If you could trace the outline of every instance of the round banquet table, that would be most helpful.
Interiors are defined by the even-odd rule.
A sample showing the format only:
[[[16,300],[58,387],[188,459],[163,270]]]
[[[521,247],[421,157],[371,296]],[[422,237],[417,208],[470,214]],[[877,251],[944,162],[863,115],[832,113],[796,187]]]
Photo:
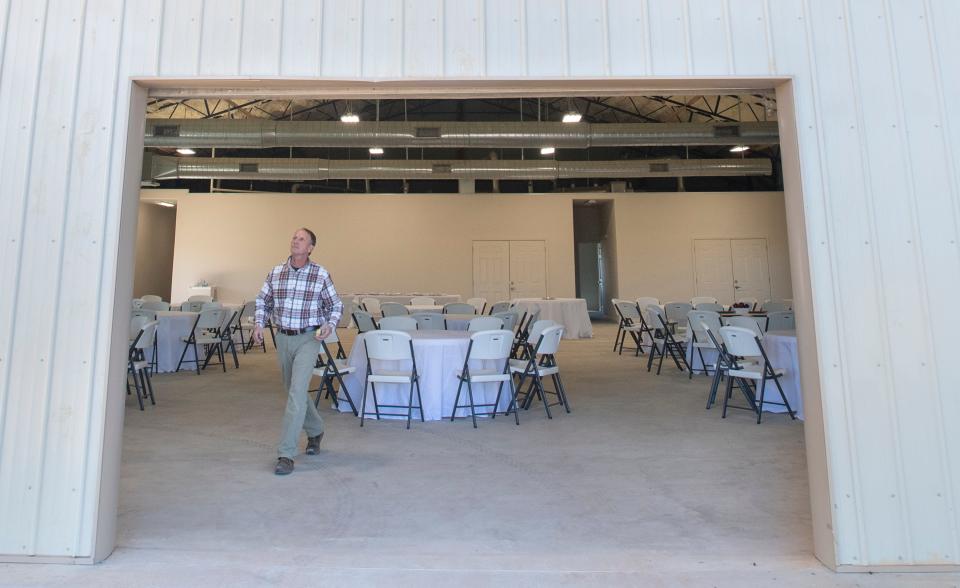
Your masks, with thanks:
[[[386,302],[395,302],[404,305],[410,305],[412,297],[419,296],[428,296],[434,298],[435,304],[441,307],[446,304],[456,302],[460,302],[460,295],[450,294],[439,294],[435,295],[427,294],[376,294],[358,293],[356,294],[348,294],[342,297],[354,298],[352,297],[367,298],[377,298],[381,303]]]
[[[181,337],[188,337],[199,313],[184,311],[157,311],[158,324],[156,337],[157,347],[157,372],[172,372],[176,370],[178,362],[185,345]],[[194,352],[191,346],[187,351],[184,361],[191,361],[185,364],[187,369],[194,369]]]
[[[571,298],[540,299],[536,298],[519,298],[512,301],[518,310],[529,312],[535,305],[540,308],[540,319],[549,319],[564,326],[563,339],[571,339],[592,338],[593,333],[585,299]]]
[[[440,420],[449,417],[453,407],[459,382],[456,372],[462,368],[469,344],[470,334],[465,331],[422,330],[411,332],[414,354],[420,379],[420,388],[423,405],[424,420]],[[377,331],[371,331],[357,336],[351,348],[348,360],[349,365],[355,367],[356,371],[344,377],[344,383],[350,396],[359,410],[364,387],[367,361],[363,340]],[[410,387],[405,384],[377,384],[377,396],[380,404],[406,405]],[[476,404],[492,403],[497,396],[498,383],[473,384],[474,400]],[[502,412],[508,408],[511,399],[509,385],[505,383],[497,411]],[[383,362],[382,369],[409,370],[411,366],[409,361]],[[470,361],[470,367],[474,369],[491,369],[499,367],[492,361]],[[368,389],[366,413],[374,413],[372,391]],[[470,412],[469,407],[457,410],[457,416],[469,417]],[[460,400],[461,404],[467,402],[467,388],[464,383]],[[340,410],[350,412],[349,404],[341,401]],[[403,409],[389,408],[385,412],[403,412]],[[413,420],[419,420],[418,411],[413,410]],[[489,407],[478,408],[478,412],[490,411]]]

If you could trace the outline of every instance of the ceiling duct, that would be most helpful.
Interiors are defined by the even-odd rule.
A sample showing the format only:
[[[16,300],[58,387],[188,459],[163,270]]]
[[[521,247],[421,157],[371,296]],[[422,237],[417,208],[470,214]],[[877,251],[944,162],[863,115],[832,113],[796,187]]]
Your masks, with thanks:
[[[158,156],[150,159],[150,177],[156,180],[189,179],[233,179],[278,181],[301,180],[372,179],[500,179],[551,180],[563,178],[617,178],[772,175],[772,161],[765,158],[726,159],[677,159],[612,161],[498,160],[333,160],[309,158],[183,158]]]
[[[549,122],[364,122],[358,123],[255,120],[149,119],[146,123],[145,147],[188,148],[356,147],[365,148],[375,145],[381,147],[463,148],[533,148],[547,146],[558,148],[580,148],[620,146],[703,145],[728,145],[733,144],[766,145],[779,143],[777,122],[687,123],[572,124]]]

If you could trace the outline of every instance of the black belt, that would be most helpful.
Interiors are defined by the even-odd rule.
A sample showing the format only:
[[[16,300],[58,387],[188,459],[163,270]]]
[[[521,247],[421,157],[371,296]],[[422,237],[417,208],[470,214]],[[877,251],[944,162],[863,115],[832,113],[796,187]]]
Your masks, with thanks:
[[[317,326],[310,326],[300,329],[288,329],[278,328],[278,333],[289,336],[294,336],[318,330],[320,328]]]

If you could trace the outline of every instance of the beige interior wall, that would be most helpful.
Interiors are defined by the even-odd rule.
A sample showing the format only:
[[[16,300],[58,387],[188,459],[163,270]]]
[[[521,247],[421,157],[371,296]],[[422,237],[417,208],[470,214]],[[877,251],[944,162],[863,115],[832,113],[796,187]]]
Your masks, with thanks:
[[[171,292],[171,281],[174,263],[174,248],[177,218],[176,209],[163,207],[151,202],[142,201],[139,208],[135,260],[135,269],[133,293],[134,297],[150,294],[160,295],[163,299],[169,301]]]
[[[617,290],[622,298],[653,296],[664,302],[689,300],[695,293],[693,239],[750,238],[766,238],[772,298],[793,298],[790,271],[783,192],[706,193],[700,192],[646,193],[617,196],[615,204],[616,247],[617,253]]]
[[[574,295],[572,207],[569,197],[548,195],[364,195],[218,194],[213,196],[196,194],[179,197],[177,236],[173,281],[173,298],[185,299],[188,286],[203,278],[218,288],[218,299],[233,302],[254,298],[270,268],[287,258],[291,233],[303,225],[318,234],[318,244],[312,258],[329,269],[340,293],[363,292],[445,292],[471,296],[473,240],[545,240],[547,249],[547,295],[561,297]]]
[[[270,267],[286,258],[290,234],[304,224],[318,233],[318,246],[312,258],[329,268],[341,293],[366,291],[451,292],[466,297],[472,294],[472,241],[479,240],[542,239],[546,241],[548,296],[575,296],[572,194],[541,195],[401,195],[184,194],[179,195],[172,296],[175,301],[185,299],[188,287],[202,278],[217,286],[219,299],[233,303],[254,297]],[[693,293],[693,238],[767,237],[774,297],[790,297],[790,273],[782,192],[747,193],[661,193],[595,194],[596,198],[614,200],[606,238],[616,244],[610,253],[618,271],[608,273],[607,297],[655,295],[663,299],[688,299]]]

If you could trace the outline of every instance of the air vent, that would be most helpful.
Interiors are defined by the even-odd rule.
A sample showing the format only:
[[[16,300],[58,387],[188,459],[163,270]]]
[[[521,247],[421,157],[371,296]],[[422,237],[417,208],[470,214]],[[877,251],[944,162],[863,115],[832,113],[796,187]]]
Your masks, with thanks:
[[[180,126],[178,125],[155,125],[153,128],[153,137],[180,137],[180,132],[179,134]]]
[[[440,164],[433,164],[432,169],[433,174],[450,174],[452,170],[451,164],[444,163]]]
[[[259,173],[259,167],[258,163],[239,163],[239,172],[244,173]]]
[[[418,138],[441,138],[441,129],[438,127],[417,127],[415,130],[415,136]]]
[[[740,137],[740,129],[739,125],[720,125],[713,128],[714,133],[714,137]]]
[[[656,162],[649,164],[649,168],[650,172],[663,173],[667,173],[670,171],[668,163]]]

